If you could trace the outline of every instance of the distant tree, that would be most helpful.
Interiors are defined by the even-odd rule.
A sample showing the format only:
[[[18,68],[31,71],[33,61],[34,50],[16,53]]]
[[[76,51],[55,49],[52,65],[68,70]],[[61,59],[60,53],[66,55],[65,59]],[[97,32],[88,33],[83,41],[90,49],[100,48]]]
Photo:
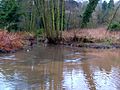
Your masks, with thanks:
[[[100,17],[100,21],[101,25],[102,23],[106,23],[107,18],[108,14],[108,4],[105,0],[102,4],[102,11]]]
[[[111,9],[115,8],[114,7],[114,0],[110,0],[108,4],[108,8]]]
[[[102,4],[102,8],[103,14],[107,9],[107,5],[108,5],[106,1],[105,0]]]

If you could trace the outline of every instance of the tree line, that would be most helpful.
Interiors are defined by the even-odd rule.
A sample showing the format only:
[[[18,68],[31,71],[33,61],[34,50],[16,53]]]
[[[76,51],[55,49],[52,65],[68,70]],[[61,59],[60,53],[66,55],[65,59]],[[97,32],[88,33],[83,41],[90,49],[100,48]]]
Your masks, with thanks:
[[[111,27],[112,24],[115,23],[115,24],[114,26],[113,24],[114,28],[117,22],[117,26],[120,22],[119,15],[120,15],[120,11],[119,9],[120,5],[120,1],[117,3],[114,2],[114,0],[111,0],[107,3],[106,1],[100,2],[102,0],[92,0],[80,2],[79,3],[73,0],[1,0],[0,3],[0,28],[2,29],[6,29],[10,31],[32,31],[38,33],[44,33],[45,37],[47,37],[51,43],[61,39],[62,35],[62,31],[74,28],[86,28],[103,26],[107,26]]]

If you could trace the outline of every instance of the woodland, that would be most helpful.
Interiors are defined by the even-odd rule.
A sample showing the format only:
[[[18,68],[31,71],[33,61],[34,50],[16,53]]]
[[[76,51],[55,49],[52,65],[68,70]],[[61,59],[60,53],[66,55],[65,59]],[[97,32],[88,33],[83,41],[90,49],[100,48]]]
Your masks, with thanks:
[[[95,44],[96,43],[101,45],[101,43],[105,45],[113,45],[119,47],[120,43],[120,1],[108,0],[110,1],[100,0],[82,0],[79,2],[72,0],[0,0],[0,51],[6,51],[8,52],[13,50],[17,50],[22,48],[26,45],[29,45],[29,43],[33,43],[34,39],[38,42],[42,41],[43,43],[58,44],[74,46],[78,46],[82,47],[84,43],[87,43],[88,48],[89,47],[89,43]]]

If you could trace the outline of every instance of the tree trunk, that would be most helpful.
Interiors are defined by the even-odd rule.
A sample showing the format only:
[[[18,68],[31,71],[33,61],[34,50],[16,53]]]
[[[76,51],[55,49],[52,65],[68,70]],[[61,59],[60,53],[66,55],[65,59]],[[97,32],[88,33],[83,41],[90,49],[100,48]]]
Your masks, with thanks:
[[[116,15],[118,10],[120,7],[120,2],[119,0],[119,4],[115,11],[115,12],[112,17],[107,29],[107,31],[110,27],[112,23],[112,22],[114,19]]]

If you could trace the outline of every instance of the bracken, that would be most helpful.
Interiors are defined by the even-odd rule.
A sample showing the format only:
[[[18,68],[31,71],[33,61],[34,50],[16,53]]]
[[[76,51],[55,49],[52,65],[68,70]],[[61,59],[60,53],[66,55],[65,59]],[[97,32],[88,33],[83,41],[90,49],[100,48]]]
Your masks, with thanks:
[[[63,31],[62,36],[62,37],[64,41],[65,42],[69,42],[74,40],[74,37],[76,37],[78,41],[80,41],[85,40],[89,42],[90,41],[92,41],[94,43],[98,43],[105,42],[107,40],[112,40],[113,43],[119,43],[120,45],[120,32],[118,31],[109,31],[105,28],[98,28],[94,29],[78,29],[66,31]]]
[[[0,30],[0,49],[1,51],[10,52],[14,50],[14,51],[20,49],[22,49],[24,45],[25,41],[24,43],[23,36],[18,33],[9,32],[6,30]]]

